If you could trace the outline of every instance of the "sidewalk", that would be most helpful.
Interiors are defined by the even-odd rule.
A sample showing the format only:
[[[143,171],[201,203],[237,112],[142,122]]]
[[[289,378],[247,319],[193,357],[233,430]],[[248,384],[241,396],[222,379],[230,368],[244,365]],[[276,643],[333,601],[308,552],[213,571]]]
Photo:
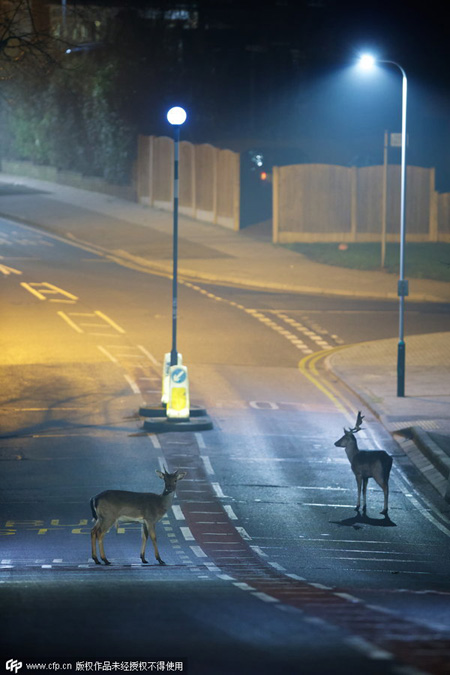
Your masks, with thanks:
[[[328,364],[335,374],[359,395],[392,433],[402,429],[412,440],[401,441],[405,449],[444,497],[448,489],[450,468],[450,333],[407,337],[406,398],[396,398],[396,339],[370,342],[345,349],[329,357]],[[397,300],[397,277],[381,272],[364,272],[315,263],[300,255],[276,246],[250,229],[239,233],[181,216],[179,222],[179,276],[186,278],[265,290]],[[0,174],[0,214],[54,233],[96,246],[123,259],[133,260],[153,270],[172,274],[172,214],[109,196],[36,180]],[[427,280],[411,280],[409,302],[420,301],[450,303],[450,283]]]

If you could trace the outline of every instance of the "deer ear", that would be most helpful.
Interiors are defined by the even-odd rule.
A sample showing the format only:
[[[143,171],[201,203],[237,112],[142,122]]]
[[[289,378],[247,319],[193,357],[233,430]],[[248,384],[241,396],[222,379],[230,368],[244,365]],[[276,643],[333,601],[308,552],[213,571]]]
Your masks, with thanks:
[[[161,471],[157,470],[155,470],[155,472],[160,478],[164,480],[164,475]]]
[[[186,476],[187,472],[183,471],[179,471],[178,468],[176,472],[177,476],[177,481],[182,479]]]

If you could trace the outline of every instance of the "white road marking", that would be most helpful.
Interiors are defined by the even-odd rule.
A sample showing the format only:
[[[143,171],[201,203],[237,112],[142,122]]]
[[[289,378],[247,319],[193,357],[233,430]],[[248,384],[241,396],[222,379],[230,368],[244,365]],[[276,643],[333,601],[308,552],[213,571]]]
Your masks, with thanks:
[[[146,348],[141,345],[136,346],[141,350],[141,352],[156,366],[160,368],[161,364]]]
[[[253,592],[252,595],[265,602],[270,603],[277,603],[281,602],[278,599],[263,592]]]
[[[344,640],[345,643],[361,652],[370,658],[376,660],[389,660],[393,659],[393,655],[387,651],[383,650],[358,636],[351,636]]]
[[[180,529],[182,533],[185,540],[187,541],[191,541],[195,540],[195,538],[191,531],[189,527],[185,526],[181,526]]]
[[[223,492],[221,488],[219,483],[215,482],[212,482],[211,485],[215,493],[218,498],[225,498],[226,496]]]
[[[236,526],[235,528],[236,530],[244,540],[248,541],[252,540],[252,538],[243,527]]]
[[[191,545],[190,547],[194,554],[199,558],[206,558],[207,556],[201,548],[200,546],[195,546]]]
[[[257,546],[253,545],[251,545],[250,548],[261,557],[266,557],[267,559],[268,555],[264,552],[263,552],[261,548]]]
[[[139,394],[141,393],[139,388],[135,381],[128,375],[124,373],[124,378],[128,383],[134,394]]]
[[[353,603],[358,603],[362,602],[360,599],[350,594],[342,592],[335,592],[334,595],[341,598],[349,601]]]
[[[173,505],[172,508],[172,510],[176,520],[185,520],[185,518],[181,508],[179,505]]]
[[[276,569],[280,571],[286,571],[286,568],[284,567],[280,564],[276,562],[268,562],[269,565]]]
[[[206,445],[203,437],[201,433],[197,432],[195,432],[195,437],[197,441],[198,447],[201,449],[206,449]]]
[[[117,364],[118,362],[118,360],[105,348],[103,346],[97,345],[97,348],[110,360],[114,363]]]
[[[231,506],[229,505],[224,505],[224,507],[223,507],[226,512],[228,516],[231,520],[236,520],[238,519]]]
[[[204,455],[201,455],[200,457],[204,465],[205,470],[208,475],[212,475],[216,473],[215,472],[211,464],[209,457]]]
[[[249,591],[255,591],[256,589],[245,582],[234,582],[233,585],[242,590]]]

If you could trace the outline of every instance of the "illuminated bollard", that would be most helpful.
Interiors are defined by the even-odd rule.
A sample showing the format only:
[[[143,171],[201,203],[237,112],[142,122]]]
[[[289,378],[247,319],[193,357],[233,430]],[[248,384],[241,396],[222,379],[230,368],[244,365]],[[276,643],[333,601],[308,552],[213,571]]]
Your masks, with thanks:
[[[167,405],[169,398],[169,373],[171,365],[171,352],[165,354],[164,359],[163,365],[162,388],[161,404]],[[177,365],[180,366],[182,365],[182,354],[178,352],[177,357]]]
[[[169,368],[169,396],[166,411],[166,415],[168,419],[173,419],[188,420],[190,415],[189,383],[187,367],[180,365],[176,365]]]

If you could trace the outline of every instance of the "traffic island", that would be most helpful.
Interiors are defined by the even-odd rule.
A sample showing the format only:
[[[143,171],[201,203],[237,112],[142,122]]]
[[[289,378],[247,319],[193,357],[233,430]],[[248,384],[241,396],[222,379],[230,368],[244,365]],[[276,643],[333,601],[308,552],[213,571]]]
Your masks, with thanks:
[[[192,406],[189,410],[189,417],[184,419],[167,417],[165,405],[151,406],[145,404],[139,408],[139,416],[146,418],[143,425],[143,429],[150,433],[182,432],[191,431],[196,432],[210,430],[214,427],[211,419],[207,413],[205,408],[198,406]]]

